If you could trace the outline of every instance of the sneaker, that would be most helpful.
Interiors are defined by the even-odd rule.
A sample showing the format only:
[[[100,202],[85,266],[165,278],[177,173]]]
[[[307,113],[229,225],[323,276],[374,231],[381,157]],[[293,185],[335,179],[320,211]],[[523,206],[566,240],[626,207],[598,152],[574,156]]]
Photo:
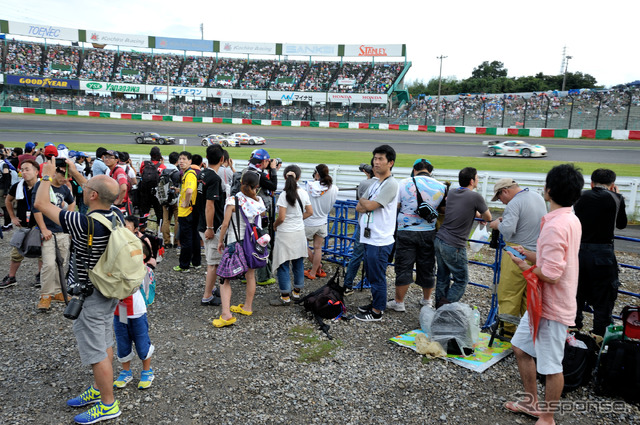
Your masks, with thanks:
[[[301,291],[297,291],[294,289],[291,294],[292,298],[295,300],[299,300],[301,297]]]
[[[358,307],[358,311],[361,313],[366,313],[372,310],[372,304],[368,304],[368,305]]]
[[[51,295],[42,295],[37,305],[37,308],[42,311],[46,311],[50,310],[51,305],[52,297]]]
[[[129,370],[122,370],[119,375],[117,379],[115,380],[113,384],[114,388],[124,388],[129,382],[133,380],[133,376],[131,371]]]
[[[71,407],[83,407],[95,403],[99,402],[101,398],[100,392],[91,385],[89,388],[88,388],[81,394],[77,397],[67,401],[67,405]]]
[[[148,371],[143,370],[141,373],[141,377],[138,385],[138,389],[147,389],[151,386],[152,382],[154,379],[154,374],[153,369],[150,368]]]
[[[196,265],[198,266],[193,266],[193,269],[198,270],[200,270],[202,267],[202,265]]]
[[[270,278],[265,281],[259,282],[257,282],[257,285],[264,286],[274,284],[276,283],[276,279],[274,278]]]
[[[8,231],[12,229],[13,228],[13,224],[12,223],[8,223],[10,224],[4,225],[2,226],[2,230],[4,231]]]
[[[381,321],[383,313],[382,312],[378,313],[373,312],[371,309],[369,312],[363,313],[357,313],[355,316],[356,319],[362,321],[366,322]]]
[[[354,294],[354,292],[353,288],[348,287],[344,289],[344,296],[349,296],[353,294]]]
[[[190,268],[182,268],[178,265],[173,267],[173,271],[186,273],[190,272]]]
[[[218,297],[222,296],[220,294],[220,289],[221,288],[217,287],[212,291],[212,294],[214,297]]]
[[[404,303],[405,302],[399,303],[394,300],[396,299],[392,300],[387,301],[387,307],[395,311],[400,312],[405,312],[406,310]]]
[[[64,296],[61,292],[56,294],[55,294],[52,299],[52,301],[59,302],[65,302]],[[67,297],[67,302],[69,299],[69,297]]]
[[[121,412],[119,408],[119,403],[116,399],[113,404],[109,406],[104,404],[100,402],[87,411],[74,417],[74,421],[79,424],[92,424],[101,421],[115,418],[120,416]]]
[[[40,288],[41,286],[41,280],[40,282],[41,277],[40,273],[39,273],[35,275],[35,280],[34,285],[36,288]]]
[[[290,306],[291,304],[291,299],[289,298],[285,299],[280,296],[278,296],[278,297],[271,300],[270,303],[271,306]]]
[[[4,277],[4,278],[0,284],[0,289],[9,288],[7,287],[15,286],[17,283],[17,281],[15,277],[11,277],[8,275]]]
[[[216,296],[213,296],[208,300],[201,299],[201,305],[204,306],[220,306],[221,304],[221,298]]]
[[[422,298],[424,299],[421,299],[419,304],[422,306],[426,306],[433,307],[433,304],[432,299],[427,299],[429,300]]]

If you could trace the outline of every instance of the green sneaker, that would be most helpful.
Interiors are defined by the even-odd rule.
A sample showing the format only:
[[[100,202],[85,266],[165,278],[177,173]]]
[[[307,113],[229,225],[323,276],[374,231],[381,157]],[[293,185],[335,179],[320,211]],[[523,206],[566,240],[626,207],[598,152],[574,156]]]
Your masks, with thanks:
[[[129,370],[124,370],[122,371],[121,371],[117,379],[113,382],[114,388],[124,388],[129,382],[133,380],[132,372]]]
[[[148,371],[143,370],[141,373],[141,378],[138,385],[138,389],[146,389],[150,387],[154,378],[154,374],[153,369],[150,368]]]
[[[83,393],[76,397],[67,401],[67,405],[71,407],[83,407],[95,403],[99,402],[101,398],[100,392],[91,385],[90,387],[86,389]]]
[[[182,268],[178,265],[173,267],[173,271],[180,272],[182,272],[187,273],[191,271],[190,268]]]
[[[121,412],[119,408],[119,403],[116,399],[113,404],[109,405],[105,405],[101,402],[98,403],[86,412],[85,412],[74,417],[74,421],[79,424],[92,424],[104,420],[112,419],[120,416]]]
[[[257,285],[264,286],[274,284],[276,283],[276,279],[274,278],[270,278],[265,281],[259,282],[257,282]]]

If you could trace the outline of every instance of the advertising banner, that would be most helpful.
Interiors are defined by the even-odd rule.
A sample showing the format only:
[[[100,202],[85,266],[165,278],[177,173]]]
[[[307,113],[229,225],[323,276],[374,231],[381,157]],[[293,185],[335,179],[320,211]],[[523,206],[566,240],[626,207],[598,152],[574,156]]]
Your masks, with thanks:
[[[70,80],[55,78],[36,77],[26,76],[6,75],[6,84],[11,85],[15,85],[31,87],[46,88],[73,89],[79,89],[79,80]]]
[[[169,94],[173,97],[182,96],[191,98],[196,97],[201,97],[203,98],[207,96],[207,89],[203,88],[177,87],[173,87],[169,86]],[[167,86],[147,85],[143,91],[147,94],[165,96],[167,95]]]
[[[266,91],[250,90],[236,90],[228,89],[211,88],[207,89],[208,97],[216,98],[231,99],[261,100],[266,100]]]
[[[276,55],[276,47],[275,43],[258,43],[240,42],[224,41],[220,41],[220,53],[232,53],[251,54]]]
[[[73,29],[61,27],[37,24],[33,24],[9,21],[9,33],[13,34],[50,39],[76,41],[78,41],[78,29]]]
[[[99,82],[93,81],[80,81],[80,89],[87,91],[115,92],[129,93],[136,94],[145,94],[144,85],[131,84],[117,83]]]
[[[148,36],[144,35],[135,35],[115,33],[90,30],[86,30],[87,38],[87,42],[99,44],[124,46],[141,47],[148,47]]]
[[[2,74],[0,74],[0,84],[3,84],[4,82],[4,75]]]
[[[387,104],[387,94],[375,94],[353,93],[328,93],[329,102],[357,103]]]
[[[316,92],[302,92],[280,91],[270,91],[268,94],[269,100],[275,100],[289,102],[307,102],[311,101],[318,102],[326,102],[327,98],[326,93]]]
[[[283,44],[283,55],[289,55],[293,56],[297,55],[302,56],[338,56],[338,45],[318,44]]]
[[[206,52],[213,52],[213,41],[209,40],[190,39],[162,37],[155,37],[155,48],[171,50],[182,50]]]
[[[395,45],[387,44],[364,44],[360,45],[344,45],[344,57],[355,57],[357,56],[366,57],[380,56],[383,57],[397,57],[402,56],[402,45],[400,44]]]

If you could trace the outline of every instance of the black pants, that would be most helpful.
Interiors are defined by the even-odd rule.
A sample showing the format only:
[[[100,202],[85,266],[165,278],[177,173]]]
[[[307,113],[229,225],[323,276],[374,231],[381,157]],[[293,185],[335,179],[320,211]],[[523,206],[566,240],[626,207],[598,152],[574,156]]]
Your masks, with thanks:
[[[594,312],[593,325],[593,332],[598,335],[604,336],[607,326],[612,323],[612,314],[614,305],[617,298],[617,291],[620,285],[618,277],[618,267],[613,244],[586,244],[582,243],[580,248],[579,255],[579,276],[577,298],[577,306],[576,325],[581,329],[583,322],[583,309],[587,306],[591,306]]]
[[[179,222],[181,250],[179,260],[180,267],[183,269],[188,269],[192,265],[196,267],[201,265],[201,255],[200,242],[201,240],[198,231],[198,223],[197,216],[193,213],[186,217],[178,217]]]

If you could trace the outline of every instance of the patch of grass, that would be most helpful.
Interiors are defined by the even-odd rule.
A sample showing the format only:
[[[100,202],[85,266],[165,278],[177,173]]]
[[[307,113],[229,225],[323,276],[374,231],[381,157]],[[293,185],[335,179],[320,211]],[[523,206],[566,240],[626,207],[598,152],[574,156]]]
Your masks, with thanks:
[[[318,336],[316,330],[311,326],[306,325],[302,326],[295,326],[289,330],[289,338],[300,343],[298,350],[298,362],[303,363],[308,363],[317,362],[324,358],[333,357],[337,349],[342,345],[342,341],[338,340],[326,340]]]

